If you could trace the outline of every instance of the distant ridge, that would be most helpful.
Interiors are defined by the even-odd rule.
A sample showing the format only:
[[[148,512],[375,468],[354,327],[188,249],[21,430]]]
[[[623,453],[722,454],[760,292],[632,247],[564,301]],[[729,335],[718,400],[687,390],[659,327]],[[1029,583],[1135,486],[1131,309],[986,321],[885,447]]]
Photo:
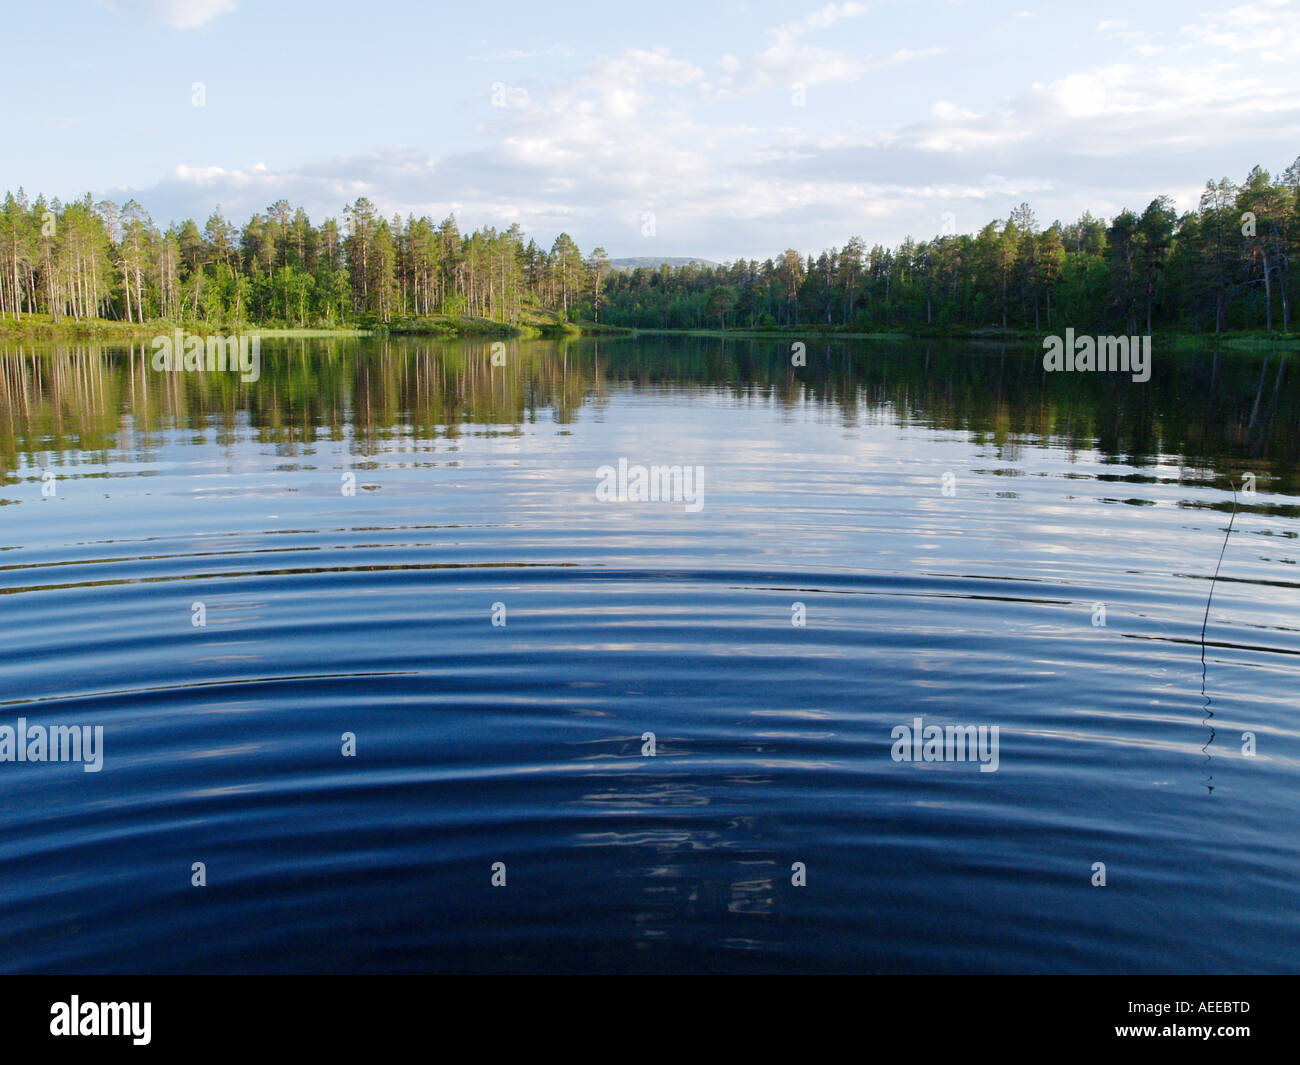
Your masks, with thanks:
[[[684,257],[628,257],[609,260],[609,265],[613,268],[619,270],[633,270],[640,267],[656,269],[665,264],[674,267],[678,267],[693,264],[710,267],[717,267],[718,263],[700,258]]]

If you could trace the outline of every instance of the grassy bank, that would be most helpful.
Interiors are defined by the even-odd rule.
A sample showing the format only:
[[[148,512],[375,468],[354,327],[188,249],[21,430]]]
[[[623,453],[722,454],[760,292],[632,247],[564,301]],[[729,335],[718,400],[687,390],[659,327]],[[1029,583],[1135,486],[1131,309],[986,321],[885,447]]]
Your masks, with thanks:
[[[160,319],[134,323],[98,319],[78,321],[63,319],[56,321],[44,315],[26,315],[20,320],[9,317],[0,317],[0,338],[19,340],[135,340],[147,342],[158,336],[171,335],[178,329],[203,336],[220,332],[235,335],[292,338],[359,336],[367,335],[369,330],[358,328],[290,328],[262,327],[249,323],[211,326]]]
[[[1040,346],[1043,338],[1056,332],[994,328],[976,329],[865,331],[819,326],[719,329],[632,329],[591,322],[562,322],[549,315],[529,313],[513,324],[478,317],[436,316],[398,319],[388,323],[366,320],[355,326],[330,328],[290,328],[224,324],[212,326],[159,319],[141,323],[99,320],[77,321],[66,319],[56,321],[45,315],[25,315],[21,320],[0,316],[0,339],[40,341],[148,341],[179,329],[203,335],[212,333],[255,334],[264,338],[332,338],[376,335],[457,338],[506,339],[641,336],[687,336],[720,339],[759,339],[794,343],[816,340],[865,340],[899,342],[914,340],[948,340]],[[1243,331],[1218,333],[1154,332],[1153,344],[1163,350],[1194,351],[1217,347],[1242,351],[1300,350],[1300,335]],[[1078,336],[1087,331],[1076,326]]]
[[[367,320],[356,326],[328,328],[290,328],[259,326],[253,323],[232,324],[182,323],[161,319],[139,323],[99,320],[55,320],[45,315],[26,315],[21,319],[0,316],[0,339],[40,341],[116,340],[150,342],[154,337],[173,334],[178,328],[192,334],[206,335],[223,333],[271,338],[355,337],[372,335],[423,336],[451,339],[462,338],[503,338],[556,337],[625,332],[598,326],[584,326],[547,320],[527,320],[511,324],[473,317],[434,316],[394,320],[388,323]]]
[[[430,336],[446,338],[540,338],[559,339],[583,336],[604,336],[629,335],[633,331],[591,322],[564,322],[551,315],[526,310],[516,322],[508,323],[476,317],[429,316],[395,320],[386,324],[372,324],[373,332],[396,336]]]
[[[513,325],[483,318],[434,315],[396,319],[386,323],[376,323],[373,327],[376,333],[398,336],[425,336],[445,338],[470,337],[507,337],[526,336],[531,327]]]

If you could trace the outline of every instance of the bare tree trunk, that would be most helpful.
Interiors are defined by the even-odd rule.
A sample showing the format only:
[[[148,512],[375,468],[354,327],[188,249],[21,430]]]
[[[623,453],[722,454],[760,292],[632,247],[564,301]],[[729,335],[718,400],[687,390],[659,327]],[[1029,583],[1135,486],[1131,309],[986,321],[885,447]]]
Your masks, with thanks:
[[[1266,330],[1269,334],[1272,330],[1271,277],[1270,265],[1266,249],[1261,248],[1261,253],[1263,260],[1263,275],[1266,299]]]

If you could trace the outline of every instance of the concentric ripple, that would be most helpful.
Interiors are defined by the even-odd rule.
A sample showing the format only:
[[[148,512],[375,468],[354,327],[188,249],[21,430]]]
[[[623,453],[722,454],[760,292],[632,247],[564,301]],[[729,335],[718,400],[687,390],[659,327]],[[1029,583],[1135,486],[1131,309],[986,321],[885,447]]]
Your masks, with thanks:
[[[930,391],[883,394],[877,375],[912,373],[920,352],[843,344],[844,376],[789,383],[776,355],[743,376],[707,343],[662,340],[526,346],[498,380],[478,347],[302,349],[323,385],[279,390],[273,376],[230,396],[141,394],[139,354],[114,351],[8,353],[14,374],[45,361],[98,360],[109,391],[68,412],[48,373],[24,402],[4,397],[9,452],[0,511],[0,723],[103,726],[103,766],[0,762],[0,971],[1070,971],[1232,972],[1299,970],[1300,510],[1292,464],[1257,440],[1190,456],[1169,445],[1203,429],[1157,421],[1153,446],[1120,454],[1101,445],[1112,396],[1052,397],[1054,415],[1041,421],[1032,356],[998,355],[1004,379],[954,405],[940,398],[992,357],[958,353],[931,370]],[[598,468],[619,462],[702,466],[704,505],[597,501]],[[915,721],[999,728],[998,765],[894,761],[892,730]],[[1241,497],[1209,614],[1202,671],[1201,621],[1240,474],[1249,467],[1260,490]],[[674,354],[706,364],[649,380],[641,368]],[[443,389],[435,411],[414,398]]]

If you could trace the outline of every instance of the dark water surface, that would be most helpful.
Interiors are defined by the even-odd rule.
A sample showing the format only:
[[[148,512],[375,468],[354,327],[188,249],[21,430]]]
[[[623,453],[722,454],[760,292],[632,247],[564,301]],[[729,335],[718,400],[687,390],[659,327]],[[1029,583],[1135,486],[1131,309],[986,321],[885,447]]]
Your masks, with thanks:
[[[103,725],[103,771],[70,764],[0,762],[0,971],[781,970],[1167,972],[1300,971],[1300,546],[1300,371],[1274,357],[1159,353],[1147,385],[1109,374],[1043,374],[1037,352],[916,344],[809,342],[807,368],[791,368],[788,343],[648,338],[508,345],[505,367],[492,366],[487,343],[265,340],[261,380],[154,373],[140,348],[0,347],[0,724]],[[598,468],[619,462],[702,466],[704,505],[597,501]],[[891,729],[923,723],[999,726],[998,770],[967,762],[895,762]],[[1210,611],[1202,676],[1200,626],[1238,482],[1252,473],[1258,491],[1241,497]],[[193,863],[206,863],[206,887],[191,886]]]

